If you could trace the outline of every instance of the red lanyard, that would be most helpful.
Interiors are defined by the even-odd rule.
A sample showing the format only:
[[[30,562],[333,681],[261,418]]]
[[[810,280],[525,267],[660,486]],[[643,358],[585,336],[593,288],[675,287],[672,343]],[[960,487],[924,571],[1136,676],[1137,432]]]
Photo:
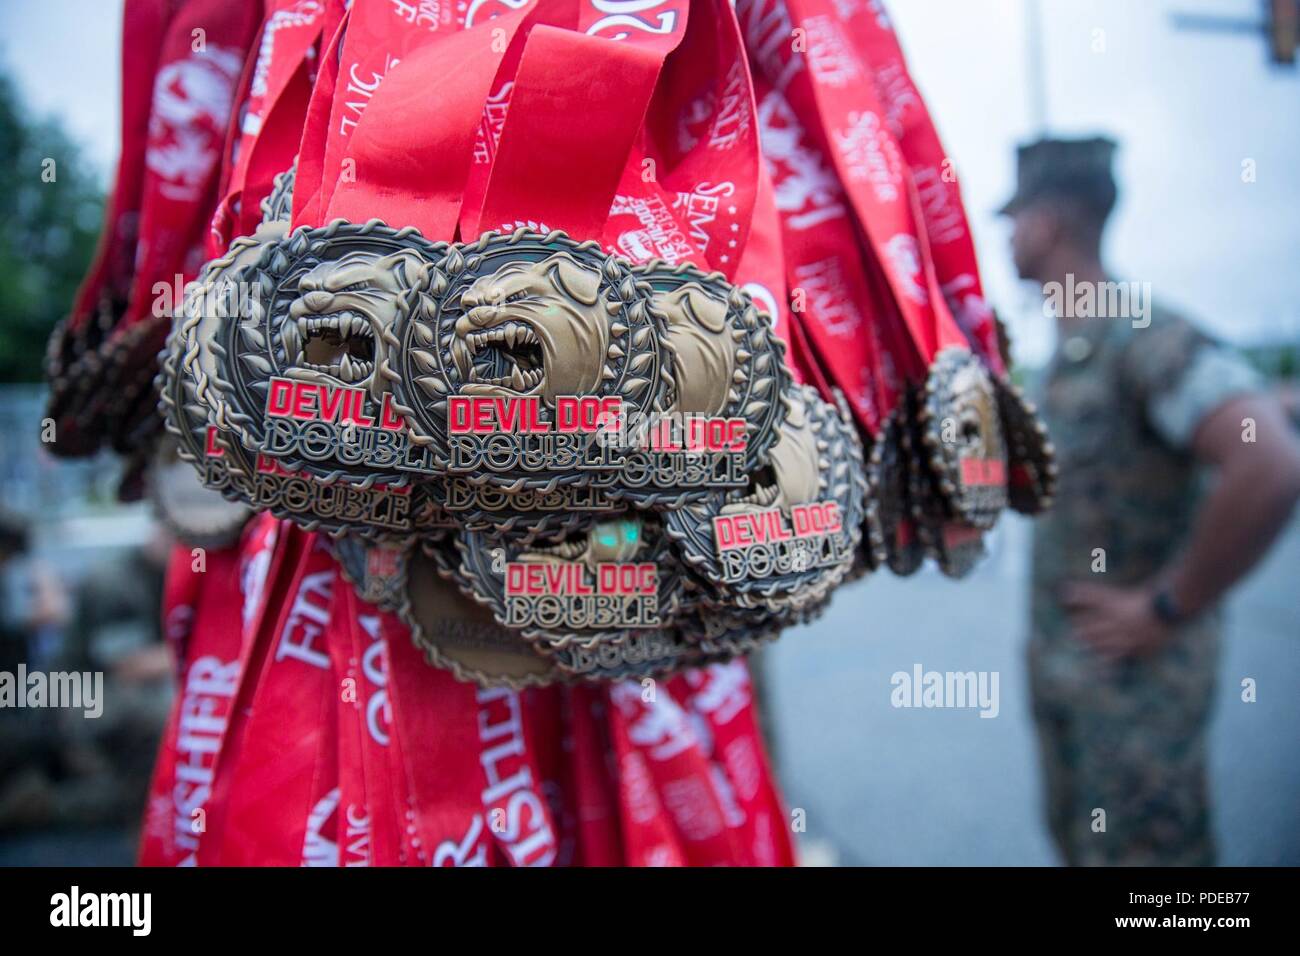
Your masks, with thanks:
[[[638,17],[613,18],[583,0],[578,9],[579,32],[540,24],[529,32],[516,73],[510,102],[486,188],[482,211],[473,232],[530,223],[544,229],[560,229],[579,239],[601,237],[629,157],[639,141],[646,113],[665,58],[681,41],[686,29],[688,4],[670,0],[655,5],[663,32],[651,32]]]
[[[261,220],[260,201],[271,192],[275,176],[289,168],[296,152],[312,86],[318,44],[326,18],[328,0],[272,0],[259,34],[257,51],[249,66],[247,98],[238,120],[238,128],[231,152],[233,161],[227,183],[223,185],[221,202],[213,218],[213,241],[221,253],[235,235],[249,235]]]
[[[414,226],[431,239],[453,239],[472,159],[474,136],[491,83],[516,31],[529,20],[533,7],[524,7],[461,31],[413,31],[389,21],[386,30],[357,35],[357,17],[370,8],[358,0],[352,12],[334,99],[334,119],[326,136],[321,206],[327,212],[319,219],[382,220],[395,228]],[[354,65],[347,65],[351,49],[359,49]],[[369,65],[369,73],[361,72],[360,61]],[[394,48],[403,52],[394,65]],[[365,99],[357,99],[356,88],[363,90]]]
[[[168,26],[154,83],[148,138],[145,148],[139,243],[130,305],[121,325],[127,326],[152,316],[160,306],[168,312],[178,304],[167,297],[196,275],[202,263],[203,242],[219,176],[221,154],[235,90],[256,26],[256,7],[219,0],[186,0]],[[201,30],[205,42],[195,50],[195,30]],[[160,303],[157,284],[165,284],[164,300]]]
[[[924,101],[909,73],[896,35],[886,18],[857,4],[849,10],[844,25],[848,35],[870,67],[880,103],[885,107],[885,117],[899,144],[914,182],[935,272],[943,296],[971,347],[995,374],[1005,374],[994,316],[984,297],[972,237],[957,178]]]

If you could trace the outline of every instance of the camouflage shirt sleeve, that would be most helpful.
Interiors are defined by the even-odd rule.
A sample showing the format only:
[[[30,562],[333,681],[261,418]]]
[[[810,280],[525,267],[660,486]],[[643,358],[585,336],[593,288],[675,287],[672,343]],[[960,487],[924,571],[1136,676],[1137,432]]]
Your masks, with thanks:
[[[1124,356],[1124,373],[1141,400],[1143,412],[1150,427],[1172,448],[1183,451],[1189,449],[1196,430],[1207,415],[1233,397],[1262,389],[1262,377],[1234,351],[1206,336],[1184,319],[1171,313],[1157,311],[1149,327],[1134,330]]]

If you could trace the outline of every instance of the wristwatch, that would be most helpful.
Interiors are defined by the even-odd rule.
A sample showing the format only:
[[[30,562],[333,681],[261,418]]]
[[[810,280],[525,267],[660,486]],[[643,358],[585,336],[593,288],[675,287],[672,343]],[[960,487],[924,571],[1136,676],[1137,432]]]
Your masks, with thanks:
[[[1191,617],[1183,613],[1178,609],[1167,587],[1160,587],[1154,594],[1151,604],[1152,610],[1157,619],[1169,626],[1174,627],[1185,624]]]

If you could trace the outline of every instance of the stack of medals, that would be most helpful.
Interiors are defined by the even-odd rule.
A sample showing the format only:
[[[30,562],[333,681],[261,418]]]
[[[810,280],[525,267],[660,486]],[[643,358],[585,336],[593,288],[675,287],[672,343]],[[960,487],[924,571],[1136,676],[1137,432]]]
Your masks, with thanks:
[[[1044,428],[1008,377],[979,281],[960,198],[887,23],[867,9],[820,0],[692,4],[663,0],[662,31],[585,4],[543,0],[500,6],[492,30],[527,39],[502,46],[468,16],[449,35],[373,0],[288,18],[269,70],[276,91],[241,128],[239,157],[214,224],[210,258],[176,310],[158,381],[169,438],[157,455],[158,476],[191,462],[209,493],[200,506],[178,493],[155,493],[164,515],[198,515],[187,529],[190,540],[229,540],[251,513],[265,511],[331,537],[342,571],[365,600],[400,617],[430,663],[481,685],[523,686],[650,676],[742,655],[822,611],[836,586],[881,566],[909,575],[930,556],[947,575],[968,574],[1004,507],[1035,514],[1051,502],[1056,468]],[[480,92],[463,100],[427,98],[424,79],[442,69],[431,42],[462,56]],[[367,104],[338,95],[369,69],[401,63]],[[603,88],[582,87],[551,66],[590,50]],[[690,209],[708,180],[727,181],[733,205],[695,217]],[[473,128],[482,119],[473,175],[448,186]],[[293,142],[301,155],[257,211],[243,203],[289,162]],[[568,138],[534,149],[564,102]],[[670,188],[642,175],[656,149],[675,180]],[[572,114],[587,95],[606,97],[587,123]],[[710,56],[728,65],[711,79],[692,67]],[[799,28],[814,41],[806,53],[783,40]]]
[[[264,510],[333,536],[340,566],[365,600],[399,613],[431,663],[483,684],[529,685],[659,674],[748,652],[789,624],[815,617],[854,565],[868,506],[862,446],[850,418],[811,388],[793,384],[782,341],[748,295],[716,273],[655,261],[635,266],[592,243],[525,229],[457,244],[427,242],[416,230],[340,221],[286,234],[283,196],[272,196],[262,226],[207,265],[178,312],[160,380],[168,430],[208,487],[248,510]]]

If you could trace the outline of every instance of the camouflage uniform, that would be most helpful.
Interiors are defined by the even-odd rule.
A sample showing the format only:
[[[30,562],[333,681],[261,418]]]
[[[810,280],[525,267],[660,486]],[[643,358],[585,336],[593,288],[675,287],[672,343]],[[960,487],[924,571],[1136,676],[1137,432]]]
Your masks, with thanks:
[[[1212,610],[1180,630],[1164,650],[1150,657],[1106,666],[1072,636],[1067,616],[1057,597],[1063,584],[1078,580],[1126,587],[1150,581],[1187,542],[1200,484],[1189,444],[1203,417],[1234,395],[1260,387],[1256,374],[1236,356],[1206,338],[1180,317],[1156,308],[1148,328],[1135,328],[1129,319],[1078,320],[1062,335],[1039,400],[1060,457],[1061,481],[1054,509],[1035,524],[1029,657],[1033,705],[1044,767],[1049,826],[1068,863],[1075,865],[1208,865],[1214,862],[1206,773],[1206,729],[1214,689],[1220,630],[1219,614]],[[1105,810],[1105,832],[1093,832],[1095,809]],[[1104,549],[1105,574],[1094,572],[1095,549]]]

